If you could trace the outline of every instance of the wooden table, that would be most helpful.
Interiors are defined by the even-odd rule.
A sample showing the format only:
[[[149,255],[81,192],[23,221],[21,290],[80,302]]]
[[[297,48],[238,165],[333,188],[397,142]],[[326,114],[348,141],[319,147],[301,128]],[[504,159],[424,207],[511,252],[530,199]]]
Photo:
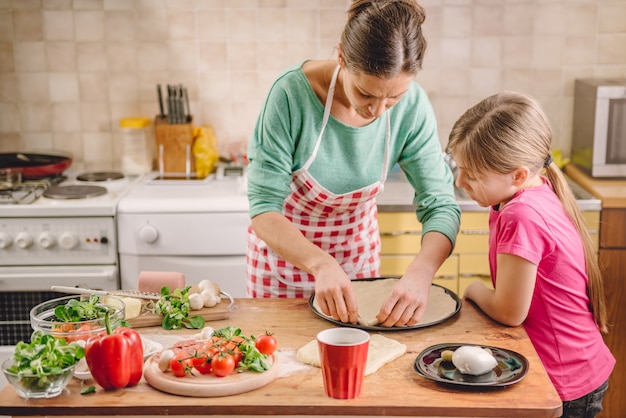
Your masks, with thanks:
[[[289,373],[290,363],[281,359],[290,356],[301,346],[314,339],[317,332],[335,325],[317,316],[310,310],[306,299],[237,299],[229,319],[208,324],[215,328],[231,325],[241,328],[244,333],[258,335],[267,330],[274,333],[278,340],[282,366],[280,376],[269,384],[254,391],[232,396],[209,398],[196,398],[171,395],[157,391],[143,381],[136,387],[106,392],[99,387],[96,394],[80,395],[80,382],[74,378],[63,395],[55,398],[43,400],[23,400],[8,385],[0,394],[0,415],[27,416],[74,415],[78,416],[99,415],[341,415],[503,417],[557,417],[561,415],[561,402],[525,332],[522,327],[505,327],[494,322],[477,310],[471,302],[464,301],[461,311],[454,317],[439,325],[410,331],[387,332],[383,335],[408,345],[407,353],[365,378],[363,391],[359,399],[347,400],[332,399],[325,396],[320,369],[311,367],[297,367],[297,372]],[[489,345],[514,350],[528,358],[530,365],[529,372],[521,382],[504,388],[480,389],[445,386],[424,378],[414,371],[413,362],[423,349],[435,344],[452,342]],[[155,333],[158,329],[139,329],[146,333]],[[190,330],[180,334],[194,334]]]

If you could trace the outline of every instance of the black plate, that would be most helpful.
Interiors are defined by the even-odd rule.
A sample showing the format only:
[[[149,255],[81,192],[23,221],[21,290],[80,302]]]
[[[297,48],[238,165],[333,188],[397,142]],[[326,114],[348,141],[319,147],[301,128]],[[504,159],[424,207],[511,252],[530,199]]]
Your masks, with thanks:
[[[437,284],[432,284],[432,286],[441,287],[456,303],[456,309],[444,318],[426,323],[420,323],[413,326],[391,327],[387,327],[376,325],[370,326],[358,324],[345,323],[327,316],[318,310],[315,306],[314,301],[315,295],[311,295],[309,299],[309,306],[314,313],[320,317],[330,322],[340,326],[357,328],[370,331],[396,331],[413,330],[427,327],[439,324],[456,315],[461,308],[461,299],[452,291],[444,287]],[[360,281],[371,281],[387,279],[397,279],[397,277],[381,277],[377,278],[373,278],[357,279]]]
[[[506,349],[489,346],[483,346],[474,344],[452,343],[445,343],[431,346],[421,352],[415,360],[414,367],[418,374],[424,377],[438,382],[452,385],[486,387],[504,387],[519,382],[527,374],[529,367],[528,361],[522,354]],[[440,353],[447,349],[453,351],[463,345],[476,346],[484,348],[489,348],[498,362],[492,371],[478,376],[469,375],[460,373],[450,361],[443,361]]]

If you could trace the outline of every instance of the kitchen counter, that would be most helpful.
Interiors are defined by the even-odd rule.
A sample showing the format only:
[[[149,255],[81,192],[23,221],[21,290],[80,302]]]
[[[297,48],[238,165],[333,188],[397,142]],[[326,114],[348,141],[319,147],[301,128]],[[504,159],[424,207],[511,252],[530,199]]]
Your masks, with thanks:
[[[604,179],[592,178],[580,168],[574,164],[568,164],[565,169],[566,173],[584,189],[593,196],[601,201],[602,208],[626,208],[626,179]]]
[[[390,175],[385,183],[383,192],[376,198],[379,212],[413,212],[415,208],[412,202],[414,195],[414,191],[405,176],[401,171],[394,171]],[[598,211],[602,208],[600,197],[592,195],[582,183],[578,184],[578,176],[565,176],[576,198],[577,202],[581,210],[586,211]],[[487,212],[488,208],[480,207],[477,203],[467,196],[464,190],[455,187],[455,194],[457,202],[462,212]],[[621,193],[622,198],[626,203],[626,188],[622,188]],[[612,193],[612,189],[606,191]]]
[[[198,398],[171,395],[157,391],[143,381],[136,387],[106,392],[98,387],[96,394],[80,395],[80,382],[74,378],[63,395],[52,399],[26,400],[19,398],[12,387],[6,387],[0,394],[0,415],[34,416],[72,415],[77,416],[100,415],[323,415],[401,416],[524,417],[559,417],[561,412],[561,402],[546,373],[523,327],[505,327],[491,320],[466,301],[457,315],[441,324],[417,330],[389,332],[384,335],[407,345],[407,353],[365,378],[362,396],[353,400],[339,400],[328,398],[324,392],[321,373],[318,368],[303,365],[295,360],[295,350],[314,339],[317,332],[333,325],[315,315],[309,307],[307,299],[236,299],[229,319],[207,324],[217,328],[229,325],[240,327],[244,333],[258,335],[266,330],[273,332],[279,342],[280,372],[277,378],[269,384],[254,391],[228,397]],[[413,364],[419,352],[437,343],[474,343],[511,349],[525,356],[530,364],[528,374],[520,382],[504,388],[467,388],[442,385],[424,378],[414,371]],[[165,331],[157,327],[140,329],[143,335],[167,334],[171,337],[176,332],[182,337],[195,333],[191,331]]]

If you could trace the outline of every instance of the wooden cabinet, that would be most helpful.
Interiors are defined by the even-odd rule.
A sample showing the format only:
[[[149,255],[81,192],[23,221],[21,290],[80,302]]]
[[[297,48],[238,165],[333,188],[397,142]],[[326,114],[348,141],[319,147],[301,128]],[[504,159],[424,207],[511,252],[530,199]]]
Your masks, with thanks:
[[[491,288],[491,283],[487,261],[488,239],[488,212],[466,212],[461,215],[461,226],[455,249],[437,272],[433,282],[449,289],[462,296],[465,288],[470,282],[477,279],[482,280]],[[381,266],[381,276],[399,276],[403,275],[407,267],[421,247],[422,231],[414,212],[379,212],[379,224],[382,245]]]
[[[385,212],[379,214],[379,227],[381,235],[382,254],[381,259],[381,276],[401,276],[421,247],[421,241],[422,233],[420,224],[417,222],[415,212]],[[433,282],[458,293],[458,255],[452,254],[440,267]]]
[[[472,282],[478,280],[482,281],[487,287],[493,288],[489,271],[488,254],[489,239],[488,212],[463,212],[461,216],[460,228],[454,252],[459,255],[459,289],[458,294],[462,297],[468,285]]]
[[[623,395],[623,389],[626,385],[626,369],[623,364],[626,359],[626,310],[624,306],[626,294],[626,209],[603,209],[601,215],[599,260],[603,273],[609,327],[609,333],[603,338],[617,360],[616,366],[609,380],[609,387],[603,405],[604,409],[599,417],[608,418],[622,416],[626,410],[626,399]]]
[[[479,280],[492,289],[488,258],[488,212],[484,211],[468,212],[462,212],[459,233],[454,251],[437,272],[434,282],[452,290],[462,297],[466,288],[472,281]],[[407,267],[421,247],[421,227],[413,212],[380,212],[378,216],[382,247],[381,264],[381,276],[401,276],[405,271]],[[600,211],[583,211],[587,226],[598,249]],[[614,236],[619,236],[626,244],[626,235],[620,235],[621,230],[613,231]]]

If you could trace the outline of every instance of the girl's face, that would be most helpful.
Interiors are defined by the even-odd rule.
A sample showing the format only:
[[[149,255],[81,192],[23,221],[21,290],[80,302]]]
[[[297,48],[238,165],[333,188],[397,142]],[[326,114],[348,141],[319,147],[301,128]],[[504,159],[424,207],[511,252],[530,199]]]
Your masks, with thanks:
[[[517,189],[514,183],[514,178],[513,174],[503,174],[491,172],[484,173],[476,176],[467,172],[463,167],[459,165],[457,178],[455,182],[456,186],[465,190],[468,195],[482,207],[488,207],[507,202],[513,196]]]
[[[344,69],[343,74],[343,86],[345,94],[350,104],[361,118],[368,120],[372,120],[379,117],[388,109],[397,104],[409,87],[414,77],[408,74],[401,74],[391,79],[385,79],[378,77],[361,73],[350,73]]]

